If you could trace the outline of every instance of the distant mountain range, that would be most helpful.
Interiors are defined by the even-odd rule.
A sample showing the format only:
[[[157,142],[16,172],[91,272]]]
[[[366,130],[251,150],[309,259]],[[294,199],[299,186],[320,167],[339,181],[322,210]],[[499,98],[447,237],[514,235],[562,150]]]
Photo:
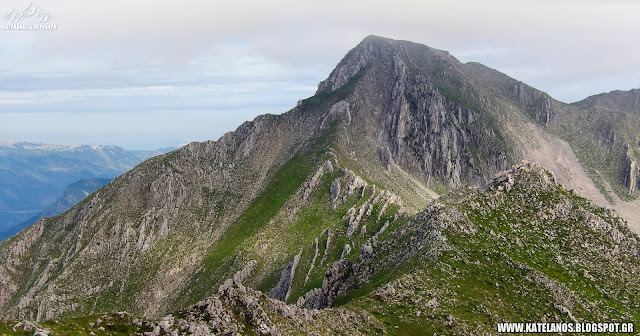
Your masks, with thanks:
[[[116,146],[96,146],[82,145],[70,147],[66,146],[23,142],[0,142],[0,232],[18,232],[21,223],[37,214],[53,203],[65,187],[81,179],[96,178],[102,178],[111,179],[127,171],[144,160],[159,154],[165,153],[171,149],[165,149],[153,151],[129,151]]]
[[[97,189],[108,183],[111,179],[95,178],[90,179],[82,179],[66,187],[58,197],[54,203],[39,213],[23,222],[5,229],[4,231],[0,231],[0,241],[1,241],[15,234],[20,230],[34,223],[41,218],[50,217],[60,214],[69,209]]]
[[[369,36],[346,55],[314,94],[283,115],[261,115],[216,140],[190,144],[172,152],[151,158],[116,178],[61,215],[43,219],[0,244],[0,317],[19,320],[0,322],[0,332],[44,329],[57,332],[169,335],[313,335],[493,335],[499,322],[640,322],[640,200],[640,135],[639,90],[612,92],[569,104],[479,63],[461,63],[449,53],[411,42]],[[34,328],[32,321],[47,321]]]

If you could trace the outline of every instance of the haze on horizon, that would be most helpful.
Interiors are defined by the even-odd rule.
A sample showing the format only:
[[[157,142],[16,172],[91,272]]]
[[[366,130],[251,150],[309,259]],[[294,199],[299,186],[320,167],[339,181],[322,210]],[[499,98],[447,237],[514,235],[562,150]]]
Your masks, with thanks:
[[[634,43],[635,33],[640,31],[640,2],[624,0],[515,1],[495,0],[476,2],[467,0],[399,1],[392,4],[385,1],[327,1],[323,2],[273,1],[266,3],[254,1],[199,1],[187,3],[175,1],[98,1],[77,3],[69,0],[37,1],[32,3],[53,18],[58,30],[44,31],[0,30],[0,139],[62,144],[110,144],[132,149],[153,149],[190,141],[213,140],[260,114],[286,112],[299,100],[314,95],[317,83],[326,78],[345,53],[370,34],[416,42],[447,51],[463,62],[480,62],[544,91],[561,101],[574,102],[591,95],[614,90],[628,90],[640,86],[640,45]],[[33,0],[7,0],[0,7],[2,25],[10,22],[9,11],[27,9]]]

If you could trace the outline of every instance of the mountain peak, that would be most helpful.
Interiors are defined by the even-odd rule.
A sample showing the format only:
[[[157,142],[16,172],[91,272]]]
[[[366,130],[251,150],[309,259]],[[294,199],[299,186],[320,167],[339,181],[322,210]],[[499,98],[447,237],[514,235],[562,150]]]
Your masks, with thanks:
[[[599,94],[588,97],[583,100],[576,103],[578,105],[585,108],[595,108],[610,111],[632,111],[640,114],[640,89],[632,89],[627,91],[617,90],[606,93]]]
[[[379,43],[390,42],[395,41],[392,39],[376,35],[371,34],[371,35],[366,36],[360,43],[360,44],[373,43]]]
[[[415,62],[422,64],[430,64],[439,61],[444,61],[459,64],[459,61],[450,55],[449,52],[436,49],[417,43],[408,41],[391,39],[374,35],[369,35],[362,40],[358,45],[348,52],[346,56],[342,59],[326,80],[321,82],[318,87],[317,93],[324,91],[333,91],[345,85],[348,81],[373,60],[381,61],[391,65],[401,59],[405,59],[409,63]]]

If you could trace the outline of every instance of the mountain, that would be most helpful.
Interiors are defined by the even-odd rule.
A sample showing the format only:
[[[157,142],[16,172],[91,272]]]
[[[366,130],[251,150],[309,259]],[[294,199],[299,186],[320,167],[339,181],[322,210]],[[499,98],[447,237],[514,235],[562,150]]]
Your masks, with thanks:
[[[60,216],[41,220],[0,245],[0,311],[3,317],[41,321],[120,311],[150,317],[139,325],[159,330],[258,333],[318,332],[420,334],[427,330],[440,334],[495,333],[496,321],[625,321],[638,319],[638,237],[617,213],[597,205],[633,209],[638,199],[618,172],[631,166],[615,152],[629,139],[640,136],[633,123],[639,118],[622,103],[615,115],[602,107],[610,103],[566,104],[503,74],[476,63],[461,63],[448,53],[414,43],[369,36],[348,53],[313,95],[282,115],[262,115],[215,141],[192,143],[176,151],[151,158],[117,178]],[[615,141],[604,142],[599,128],[610,123]],[[600,155],[611,155],[620,159],[599,163]],[[628,159],[636,160],[635,152],[626,150]],[[165,322],[153,320],[169,314]]]
[[[276,299],[243,285],[260,267],[254,259],[217,289],[217,293],[181,310],[158,319],[140,318],[124,312],[41,323],[11,321],[0,323],[0,332],[47,331],[59,334],[108,332],[114,335],[127,335],[138,333],[184,335],[254,334],[273,335],[345,334],[354,335],[494,334],[497,323],[508,321],[582,322],[591,321],[635,321],[640,317],[638,279],[640,248],[637,237],[613,211],[598,207],[562,187],[551,172],[532,162],[524,162],[500,174],[485,187],[464,187],[453,191],[432,202],[421,213],[385,219],[385,224],[379,227],[379,207],[363,215],[350,242],[355,242],[352,249],[343,244],[345,236],[342,232],[325,231],[309,246],[305,246],[284,269],[275,290],[279,291],[284,278],[290,287]],[[330,181],[338,174],[341,191],[336,199],[338,207],[359,199],[365,206],[380,196],[373,186],[360,186],[349,196],[350,178],[336,171],[322,176],[322,180]],[[289,305],[280,300],[300,289],[303,283],[316,281],[317,273],[324,274],[319,287],[306,293]],[[310,197],[332,197],[329,187],[313,190]],[[326,272],[313,271],[316,267],[330,265]],[[328,264],[325,259],[337,259],[341,259]]]
[[[39,213],[53,203],[66,186],[81,179],[92,178],[106,178],[111,179],[123,173],[149,157],[160,154],[167,151],[128,151],[116,146],[94,146],[82,145],[70,147],[65,146],[22,142],[2,142],[0,146],[0,231],[22,229],[19,224]]]
[[[590,97],[574,104],[582,109],[572,126],[580,130],[573,129],[573,133],[589,132],[590,140],[598,144],[592,144],[591,149],[596,148],[595,150],[600,152],[604,149],[605,153],[598,153],[597,158],[590,152],[591,161],[602,158],[602,162],[595,162],[591,164],[595,170],[601,167],[605,180],[611,184],[618,195],[624,198],[628,198],[625,191],[634,196],[638,194],[640,185],[638,161],[640,157],[640,138],[637,133],[640,128],[640,90],[636,89],[628,91],[615,91]],[[625,190],[621,192],[620,187],[621,185]],[[575,136],[579,139],[580,135]]]
[[[91,179],[84,179],[77,181],[66,187],[58,197],[54,203],[33,217],[22,223],[3,231],[0,231],[0,241],[5,239],[15,234],[21,229],[27,227],[42,218],[55,216],[64,212],[96,190],[109,182],[109,179],[93,178]]]
[[[92,179],[84,179],[77,181],[66,187],[54,203],[39,214],[39,218],[32,221],[34,222],[41,218],[50,217],[60,214],[67,210],[80,201],[91,194],[97,189],[105,185],[111,180],[108,179],[94,178]]]

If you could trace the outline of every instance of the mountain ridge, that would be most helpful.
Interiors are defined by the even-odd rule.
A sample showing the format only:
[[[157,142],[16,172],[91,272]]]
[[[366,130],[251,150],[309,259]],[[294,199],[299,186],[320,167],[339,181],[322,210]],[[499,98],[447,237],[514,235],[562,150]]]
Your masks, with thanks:
[[[41,330],[97,330],[102,325],[113,331],[143,332],[214,335],[223,332],[261,333],[270,335],[307,333],[330,334],[337,332],[402,335],[435,332],[442,335],[475,332],[495,334],[495,323],[519,318],[552,322],[577,322],[598,320],[633,321],[640,316],[636,305],[639,299],[637,272],[640,249],[637,238],[612,211],[596,207],[558,185],[552,173],[531,162],[522,162],[509,170],[499,174],[486,186],[477,188],[465,187],[451,191],[416,215],[402,215],[369,238],[356,258],[343,258],[325,273],[321,292],[313,295],[325,295],[335,290],[338,294],[331,299],[338,307],[318,310],[310,308],[319,303],[306,294],[293,305],[287,305],[243,284],[256,271],[257,261],[252,261],[217,289],[217,293],[187,308],[155,320],[120,313],[80,320],[50,321],[38,326]],[[395,264],[404,259],[405,271],[389,279],[388,268],[374,261],[381,258]],[[623,263],[625,268],[614,267],[615,272],[603,271],[603,265],[610,265],[610,260]],[[359,278],[371,265],[373,280]],[[584,244],[596,244],[597,250],[584,249]],[[359,283],[363,285],[354,291],[343,290]],[[529,221],[520,220],[522,213],[536,220]],[[26,331],[29,323],[13,323]],[[406,230],[393,230],[394,224]],[[586,219],[576,222],[575,215]]]
[[[177,151],[149,159],[107,185],[63,215],[38,222],[18,236],[0,244],[0,256],[9,262],[0,265],[0,309],[1,315],[41,320],[122,310],[159,317],[199,302],[255,261],[255,268],[241,283],[285,301],[322,309],[335,303],[371,305],[369,294],[411,273],[411,265],[431,262],[419,257],[431,250],[437,258],[437,233],[425,217],[411,217],[426,210],[437,211],[435,196],[468,184],[492,184],[496,173],[508,171],[537,146],[523,149],[526,137],[518,138],[515,133],[533,134],[528,125],[535,125],[543,138],[557,139],[556,132],[586,110],[553,100],[550,96],[489,68],[462,64],[446,53],[412,43],[369,37],[346,55],[314,95],[283,115],[262,115],[213,141],[189,144]],[[544,208],[529,209],[516,195],[508,198],[516,207],[509,218],[481,217],[498,210],[492,208],[514,186],[508,177],[522,170],[533,173],[535,187],[571,206],[551,216],[572,227],[582,224],[576,217],[585,216],[623,227],[622,220],[584,202],[555,184],[555,177],[538,166],[523,164],[499,183],[480,207],[493,209],[470,216],[472,209],[449,208],[457,214],[447,217],[464,237],[486,226],[496,233],[495,221],[515,228],[522,224],[517,212],[542,215]],[[537,258],[534,264],[519,268],[536,280],[530,289],[537,293],[540,284],[579,289],[565,279],[576,270],[562,266],[560,279]],[[417,233],[419,248],[401,255],[416,257],[408,260],[392,252],[413,246],[401,244],[410,230]],[[568,139],[562,146],[569,154],[580,143],[599,147],[595,138]],[[445,262],[435,258],[435,264],[461,267],[460,255]],[[378,240],[391,237],[395,245],[386,245],[377,255]],[[633,259],[634,234],[623,230]],[[570,183],[575,175],[563,170],[554,173]],[[628,303],[615,301],[631,316],[637,316]],[[535,191],[535,204],[551,205]],[[383,301],[396,306],[392,297],[379,292]],[[507,272],[514,272],[511,267],[490,259]],[[457,317],[465,315],[448,300]],[[488,269],[483,266],[477,270],[489,279]],[[556,298],[565,309],[571,300]],[[546,306],[538,308],[550,317],[554,316]],[[602,232],[592,238],[600,245]],[[528,262],[519,254],[516,264]],[[601,300],[602,291],[597,291],[595,300]],[[578,160],[588,151],[576,152]]]

